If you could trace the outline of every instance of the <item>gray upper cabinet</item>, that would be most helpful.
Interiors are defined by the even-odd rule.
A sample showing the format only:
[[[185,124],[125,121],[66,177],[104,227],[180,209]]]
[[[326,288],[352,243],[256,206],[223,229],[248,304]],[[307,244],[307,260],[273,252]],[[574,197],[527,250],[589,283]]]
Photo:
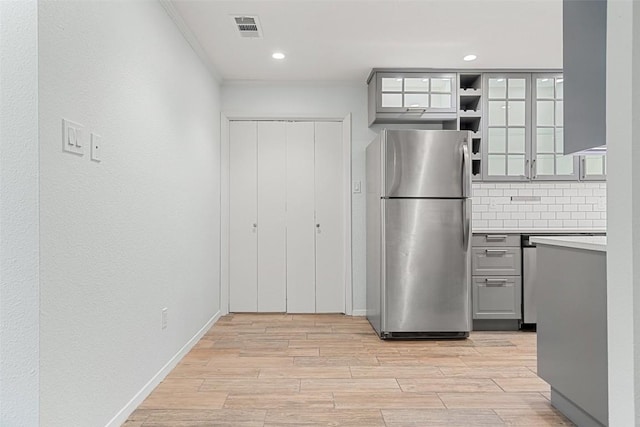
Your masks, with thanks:
[[[602,181],[606,180],[606,155],[588,155],[580,157],[580,179],[583,181]]]
[[[532,153],[535,153],[532,160],[532,179],[539,180],[578,180],[578,175],[579,162],[577,157],[564,154],[564,79],[563,74],[532,74]]]
[[[566,82],[564,89],[566,107],[564,111],[564,130],[565,136],[564,153],[569,154],[606,144],[606,24],[607,0],[563,0],[563,65]]]
[[[379,123],[446,122],[451,122],[450,128],[455,128],[457,117],[457,73],[408,72],[374,71],[370,76],[368,83],[369,113],[369,124]]]
[[[524,181],[529,179],[530,169],[530,128],[531,116],[530,105],[531,79],[530,74],[518,73],[504,74],[484,74],[484,122],[483,179],[494,181],[504,180],[513,181]]]

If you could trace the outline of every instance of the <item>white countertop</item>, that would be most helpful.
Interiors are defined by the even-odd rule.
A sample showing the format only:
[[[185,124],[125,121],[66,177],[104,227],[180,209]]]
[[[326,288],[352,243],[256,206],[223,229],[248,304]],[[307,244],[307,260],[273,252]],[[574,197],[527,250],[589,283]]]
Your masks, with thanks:
[[[585,233],[606,233],[606,229],[584,229],[562,228],[541,228],[519,229],[489,229],[483,228],[479,229],[473,228],[471,233],[482,234],[552,234],[562,234]]]
[[[538,237],[532,237],[530,241],[537,244],[573,248],[596,251],[606,252],[606,236],[542,236]]]

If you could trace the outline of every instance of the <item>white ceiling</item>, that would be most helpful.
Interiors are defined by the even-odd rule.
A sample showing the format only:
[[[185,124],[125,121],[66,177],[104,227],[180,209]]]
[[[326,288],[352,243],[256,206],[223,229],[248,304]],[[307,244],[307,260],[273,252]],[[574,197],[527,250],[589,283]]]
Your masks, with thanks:
[[[347,80],[364,81],[372,67],[494,68],[562,68],[562,0],[298,0],[210,1],[173,0],[173,5],[197,39],[211,62],[224,80]],[[231,15],[258,15],[263,31],[263,39],[240,38]],[[273,51],[281,51],[287,54],[286,60],[278,61],[271,58]],[[475,62],[465,62],[461,58],[470,52],[479,56]]]

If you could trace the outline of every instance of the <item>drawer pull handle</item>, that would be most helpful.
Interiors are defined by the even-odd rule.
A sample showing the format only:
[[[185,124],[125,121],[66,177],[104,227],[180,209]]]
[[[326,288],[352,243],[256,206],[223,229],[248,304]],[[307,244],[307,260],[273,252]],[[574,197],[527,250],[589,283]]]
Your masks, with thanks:
[[[507,282],[506,280],[486,279],[485,278],[485,282],[486,286],[497,287],[503,287],[507,286]]]
[[[487,242],[492,241],[505,241],[507,240],[507,236],[505,235],[486,235],[486,240]]]
[[[509,251],[506,250],[492,249],[486,249],[485,251],[486,255],[497,255],[495,256],[502,255],[507,255],[505,254]]]

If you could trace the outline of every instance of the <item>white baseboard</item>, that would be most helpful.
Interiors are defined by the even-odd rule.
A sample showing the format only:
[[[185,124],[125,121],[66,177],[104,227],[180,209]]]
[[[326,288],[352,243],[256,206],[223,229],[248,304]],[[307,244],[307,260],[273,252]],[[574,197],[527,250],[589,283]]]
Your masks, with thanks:
[[[367,312],[367,310],[365,309],[353,309],[352,314],[352,316],[366,316]]]
[[[179,362],[195,345],[221,316],[220,310],[218,311],[163,367],[147,383],[106,425],[106,427],[118,427],[122,425],[133,411],[142,403],[155,388],[171,371]]]

